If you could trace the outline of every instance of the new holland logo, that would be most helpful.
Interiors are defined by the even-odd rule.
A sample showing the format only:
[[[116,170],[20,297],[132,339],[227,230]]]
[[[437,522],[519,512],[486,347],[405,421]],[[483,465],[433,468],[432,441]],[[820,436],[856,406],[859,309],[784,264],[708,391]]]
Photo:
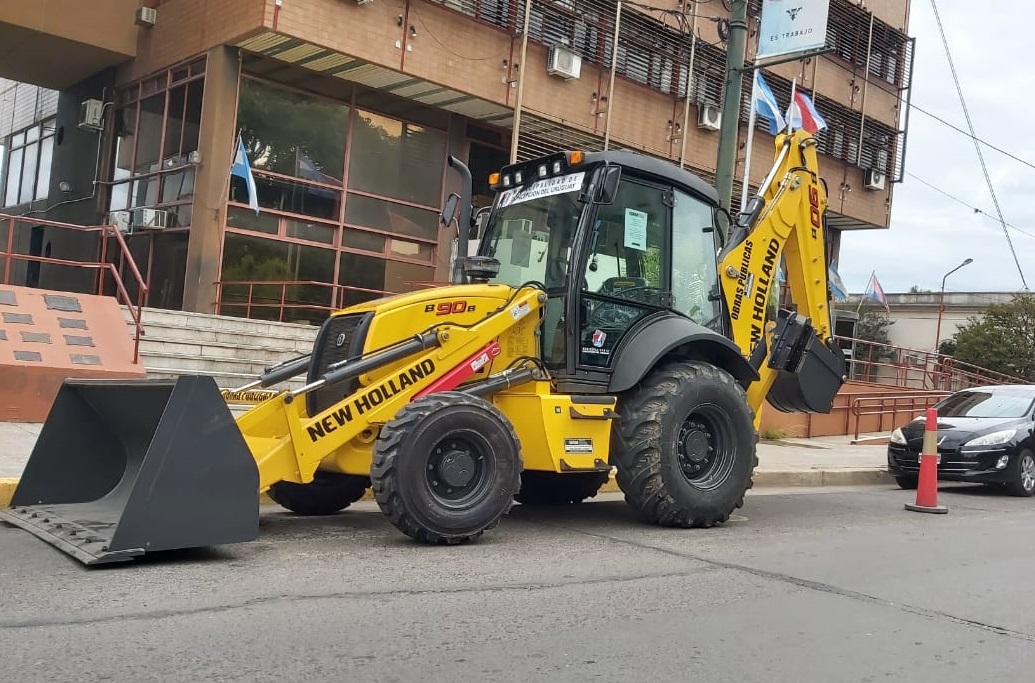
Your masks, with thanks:
[[[346,336],[343,332],[337,335],[335,342],[335,346],[339,348],[345,344],[346,340]]]

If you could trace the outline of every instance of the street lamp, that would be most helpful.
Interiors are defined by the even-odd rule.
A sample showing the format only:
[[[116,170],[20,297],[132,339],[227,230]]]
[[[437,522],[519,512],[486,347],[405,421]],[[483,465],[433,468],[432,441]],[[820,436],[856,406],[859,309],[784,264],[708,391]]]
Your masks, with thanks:
[[[940,332],[942,317],[944,309],[944,298],[945,282],[948,276],[967,265],[973,262],[973,258],[966,258],[961,264],[944,275],[942,279],[940,294],[938,314],[937,320],[936,335],[935,352],[940,354]]]

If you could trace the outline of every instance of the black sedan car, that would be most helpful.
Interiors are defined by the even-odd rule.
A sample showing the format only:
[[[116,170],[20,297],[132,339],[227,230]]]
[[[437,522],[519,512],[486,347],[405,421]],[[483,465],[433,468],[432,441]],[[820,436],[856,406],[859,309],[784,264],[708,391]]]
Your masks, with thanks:
[[[937,404],[938,478],[942,480],[979,483],[1003,486],[1013,495],[1032,496],[1035,490],[1035,385],[1003,385],[971,388],[950,395]],[[893,431],[888,448],[888,469],[902,488],[911,489],[917,486],[925,423],[925,417],[921,416]]]

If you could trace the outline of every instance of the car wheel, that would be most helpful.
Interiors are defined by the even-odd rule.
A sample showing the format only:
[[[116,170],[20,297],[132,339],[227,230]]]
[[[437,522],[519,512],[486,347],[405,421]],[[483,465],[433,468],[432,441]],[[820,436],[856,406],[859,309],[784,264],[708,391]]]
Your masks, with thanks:
[[[905,475],[895,477],[896,482],[899,487],[904,490],[914,490],[918,488],[918,477]]]
[[[1029,497],[1035,494],[1035,454],[1025,448],[1011,463],[1011,480],[1007,487],[1011,494],[1016,496]]]

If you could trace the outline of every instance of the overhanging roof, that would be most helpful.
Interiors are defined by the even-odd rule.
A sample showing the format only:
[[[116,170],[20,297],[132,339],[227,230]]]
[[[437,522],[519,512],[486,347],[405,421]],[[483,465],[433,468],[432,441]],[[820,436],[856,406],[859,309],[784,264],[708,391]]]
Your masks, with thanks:
[[[359,84],[424,104],[440,108],[477,120],[510,129],[513,124],[513,109],[487,100],[342,53],[338,52],[274,31],[266,31],[239,41],[236,45],[246,51],[310,70],[316,73]]]

